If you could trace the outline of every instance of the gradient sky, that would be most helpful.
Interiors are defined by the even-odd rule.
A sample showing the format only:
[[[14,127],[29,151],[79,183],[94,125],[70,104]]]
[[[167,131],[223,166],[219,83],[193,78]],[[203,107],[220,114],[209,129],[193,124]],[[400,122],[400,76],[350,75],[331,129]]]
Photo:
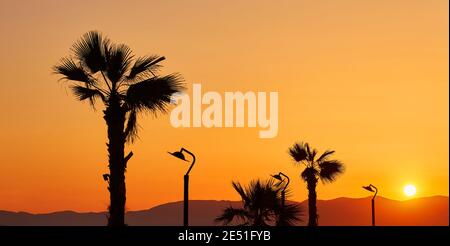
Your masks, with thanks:
[[[304,200],[307,196],[306,186],[298,177],[300,170],[290,159],[286,150],[296,141],[306,141],[320,150],[335,149],[335,156],[346,164],[346,172],[334,184],[318,185],[318,199],[369,196],[360,186],[372,183],[378,187],[382,196],[400,200],[404,199],[403,186],[409,182],[417,186],[417,196],[449,195],[449,145],[448,0],[316,1],[118,1],[0,0],[0,103],[2,107],[0,147],[0,210],[43,212],[59,210],[94,211],[106,210],[109,201],[105,183],[100,176],[107,171],[106,130],[100,108],[94,113],[87,104],[76,101],[64,83],[51,73],[51,68],[60,58],[69,54],[69,48],[82,34],[90,30],[100,30],[114,41],[128,44],[137,55],[157,54],[166,56],[164,73],[181,72],[190,90],[193,83],[202,83],[203,90],[226,91],[279,91],[279,134],[274,139],[258,139],[258,128],[231,129],[221,128],[211,129],[203,128],[175,129],[169,123],[168,114],[157,118],[149,115],[140,119],[140,140],[127,148],[135,153],[128,166],[127,177],[127,210],[145,209],[163,203],[182,199],[182,177],[187,168],[186,164],[171,157],[166,152],[183,146],[196,154],[198,161],[191,174],[190,191],[191,199],[239,200],[231,185],[232,179],[245,183],[254,178],[266,178],[270,174],[281,171],[291,176],[294,200]]]

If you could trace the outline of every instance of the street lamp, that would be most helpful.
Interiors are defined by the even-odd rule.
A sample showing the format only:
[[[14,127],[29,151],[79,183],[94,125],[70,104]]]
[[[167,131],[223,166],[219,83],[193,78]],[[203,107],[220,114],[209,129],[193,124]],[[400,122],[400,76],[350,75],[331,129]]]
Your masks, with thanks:
[[[285,180],[281,177],[284,176],[287,180],[287,182],[282,191],[282,208],[284,208],[285,204],[285,191],[287,187],[288,186],[290,181],[289,177],[281,172],[278,173],[280,174],[270,175],[274,178],[280,181],[279,185]]]
[[[363,188],[371,192],[373,192],[375,193],[371,201],[372,211],[372,226],[375,226],[375,198],[377,194],[378,190],[377,189],[374,185],[370,184],[369,186],[363,186]]]
[[[182,160],[188,162],[183,153],[184,152],[185,152],[191,156],[192,156],[192,162],[188,170],[184,176],[184,196],[183,217],[183,224],[184,226],[188,226],[188,192],[189,178],[189,174],[195,162],[195,158],[194,154],[187,150],[183,148],[180,149],[182,150],[175,152],[167,152],[177,158]]]

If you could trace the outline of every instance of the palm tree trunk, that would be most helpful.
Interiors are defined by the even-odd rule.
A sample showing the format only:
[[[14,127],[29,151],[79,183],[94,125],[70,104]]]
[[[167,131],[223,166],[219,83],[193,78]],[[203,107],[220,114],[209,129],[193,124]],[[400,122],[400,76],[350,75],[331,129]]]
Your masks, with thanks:
[[[104,112],[104,118],[108,128],[107,132],[108,136],[108,153],[109,157],[110,183],[109,182],[110,200],[108,226],[125,226],[125,206],[126,198],[125,175],[125,160],[124,156],[125,138],[124,130],[125,116],[125,112],[120,105],[118,100],[115,101],[113,97],[110,98],[108,106]]]
[[[308,199],[308,203],[309,217],[308,226],[317,226],[318,224],[318,220],[316,203],[317,197],[316,191],[317,179],[316,177],[312,177],[308,179],[307,179]]]
[[[263,226],[262,210],[261,212],[260,209],[257,209],[256,211],[255,218],[253,226]]]

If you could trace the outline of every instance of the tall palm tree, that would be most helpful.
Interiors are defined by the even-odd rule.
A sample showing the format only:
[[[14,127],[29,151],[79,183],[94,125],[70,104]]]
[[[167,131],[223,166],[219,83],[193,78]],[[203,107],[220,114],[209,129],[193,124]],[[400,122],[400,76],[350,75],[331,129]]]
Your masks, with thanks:
[[[336,151],[328,150],[326,151],[316,159],[318,152],[316,149],[311,149],[308,143],[299,142],[301,143],[296,143],[288,150],[289,154],[297,164],[305,167],[300,176],[307,183],[308,195],[308,203],[309,217],[308,226],[318,226],[318,217],[316,203],[317,197],[316,188],[319,177],[323,183],[329,183],[334,181],[339,174],[343,173],[344,167],[340,161],[336,160],[329,160],[330,156]]]
[[[110,200],[108,226],[125,226],[124,220],[126,196],[125,173],[128,161],[132,155],[132,151],[125,157],[124,150],[126,142],[132,142],[137,136],[137,115],[142,112],[150,112],[155,114],[159,112],[166,112],[172,95],[183,90],[181,77],[177,74],[158,76],[157,72],[161,67],[160,63],[165,57],[155,55],[134,58],[129,47],[124,44],[114,44],[106,37],[96,31],[90,31],[82,36],[72,47],[70,55],[61,59],[59,63],[53,68],[54,72],[63,76],[62,78],[71,82],[70,87],[79,101],[88,100],[93,108],[96,101],[100,100],[104,106],[103,117],[107,126],[109,166],[110,173],[103,176],[109,183]]]
[[[258,226],[281,225],[294,225],[296,222],[301,221],[301,210],[298,204],[294,203],[287,203],[283,208],[281,205],[281,189],[274,186],[273,180],[268,180],[264,182],[259,180],[253,180],[248,187],[243,187],[239,182],[232,182],[233,188],[238,192],[242,199],[243,204],[242,208],[234,208],[230,206],[223,211],[222,215],[218,216],[215,221],[227,225],[234,224],[242,226]]]

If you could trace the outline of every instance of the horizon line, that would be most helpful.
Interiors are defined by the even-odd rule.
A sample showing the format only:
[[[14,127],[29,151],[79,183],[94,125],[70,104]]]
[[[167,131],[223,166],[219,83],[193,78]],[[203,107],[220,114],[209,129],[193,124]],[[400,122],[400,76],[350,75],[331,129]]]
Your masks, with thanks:
[[[64,210],[59,210],[47,212],[40,212],[34,213],[21,210],[14,211],[12,210],[6,210],[0,209],[0,212],[20,213],[24,213],[34,215],[45,215],[57,213],[68,212],[76,213],[80,214],[93,213],[106,213],[108,210],[94,211],[86,211]],[[432,198],[436,197],[449,198],[449,195],[436,195],[416,197],[408,199],[403,200],[399,200],[388,198],[380,195],[376,198],[380,198],[398,202],[404,202],[421,199]],[[133,212],[138,212],[143,211],[150,210],[157,207],[169,204],[182,203],[182,199],[177,201],[174,201],[162,203],[145,209],[131,210],[127,210],[126,213]],[[364,197],[338,197],[330,199],[317,199],[317,201],[331,201],[339,199],[354,199],[352,200],[361,199],[369,199],[373,196],[368,196]],[[229,200],[207,199],[193,199],[189,202],[196,201],[204,201],[225,202],[240,202],[240,200]],[[301,201],[295,201],[293,202],[301,203],[305,202],[309,199],[305,199]],[[291,201],[293,200],[288,200]]]

